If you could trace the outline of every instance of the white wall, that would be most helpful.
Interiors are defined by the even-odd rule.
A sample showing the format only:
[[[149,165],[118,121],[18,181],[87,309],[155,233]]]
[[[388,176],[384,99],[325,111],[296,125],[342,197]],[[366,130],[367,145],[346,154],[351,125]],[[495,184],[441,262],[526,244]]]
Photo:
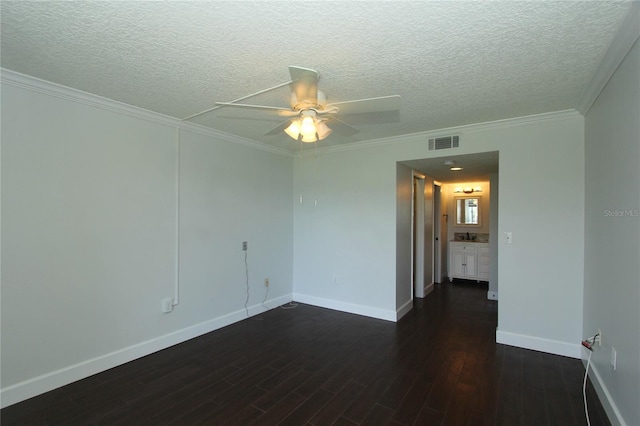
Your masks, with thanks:
[[[187,307],[180,325],[185,326],[210,319],[213,312],[226,313],[243,310],[246,297],[246,277],[242,241],[248,242],[247,263],[249,268],[250,294],[249,307],[260,303],[264,297],[264,279],[269,278],[269,296],[273,297],[291,294],[292,271],[292,214],[291,203],[292,181],[292,158],[265,153],[252,148],[229,143],[213,141],[210,137],[193,133],[183,135],[180,156],[181,163],[180,196],[181,209],[180,216],[180,280],[182,293],[181,302]]]
[[[259,312],[264,293],[263,278],[270,277],[270,305],[291,300],[292,263],[292,158],[228,142],[211,134],[182,130],[180,164],[180,264],[176,263],[177,152],[176,123],[162,117],[47,84],[14,79],[3,72],[2,97],[2,322],[2,405],[7,405],[244,318],[246,287],[242,241],[248,241],[252,314]],[[161,313],[161,299],[173,296],[177,266],[180,272],[180,302],[170,314]]]
[[[396,312],[396,243],[396,163],[388,161],[389,149],[381,154],[374,150],[366,149],[313,155],[294,156],[294,264],[294,298],[299,301],[392,320]],[[411,199],[411,186],[406,189],[409,203]],[[362,161],[363,151],[367,152],[366,161]],[[301,195],[304,203],[298,203]]]
[[[612,422],[633,425],[640,423],[640,302],[640,170],[640,46],[637,42],[598,97],[585,117],[586,161],[586,193],[584,318],[583,337],[593,336],[598,328],[602,330],[602,347],[595,350],[592,356],[593,371],[598,392]],[[617,368],[615,372],[610,365],[611,348],[617,349]]]
[[[498,278],[500,285],[497,342],[505,343],[579,358],[582,323],[582,299],[584,252],[584,212],[581,208],[584,202],[584,131],[583,117],[570,120],[528,127],[526,131],[518,131],[514,128],[506,128],[496,134],[495,142],[500,146],[498,233],[501,238],[498,249]],[[513,244],[506,244],[502,238],[505,232],[512,232]]]
[[[498,273],[500,282],[499,326],[497,338],[500,342],[578,357],[582,330],[583,239],[584,213],[580,207],[584,202],[584,121],[578,113],[561,113],[455,129],[461,136],[461,147],[454,154],[500,151],[500,171],[499,236],[505,231],[513,232],[514,244],[500,244]],[[402,188],[397,188],[396,162],[439,156],[451,155],[451,151],[434,153],[426,150],[427,134],[399,138],[383,143],[339,149],[318,150],[315,154],[294,158],[294,194],[306,194],[305,200],[320,196],[317,208],[307,202],[294,210],[294,293],[310,296],[328,306],[346,305],[353,311],[387,319],[393,317],[389,311],[403,306],[405,297],[404,282],[395,278],[407,275],[406,262],[396,264],[396,255],[410,245],[410,232],[401,233],[396,227],[406,206],[396,207],[395,202],[410,203],[411,196],[401,197]],[[330,284],[333,273],[346,278],[337,285]]]

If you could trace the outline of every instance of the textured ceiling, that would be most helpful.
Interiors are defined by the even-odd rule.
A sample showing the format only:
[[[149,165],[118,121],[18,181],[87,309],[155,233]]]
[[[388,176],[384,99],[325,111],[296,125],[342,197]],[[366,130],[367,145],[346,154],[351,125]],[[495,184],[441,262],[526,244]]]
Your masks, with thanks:
[[[288,65],[312,68],[320,72],[319,86],[333,102],[397,94],[402,97],[399,122],[386,123],[376,117],[363,117],[351,123],[361,131],[354,136],[345,139],[332,135],[321,143],[326,146],[527,115],[576,108],[582,94],[630,8],[631,2],[584,1],[486,2],[445,1],[342,2],[284,1],[245,2],[241,1],[187,2],[103,1],[47,2],[1,1],[1,66],[15,71],[181,119],[213,106],[216,101],[230,101],[289,80]],[[297,149],[296,143],[284,135],[263,136],[283,120],[261,112],[223,108],[192,120],[196,123],[275,146]],[[253,104],[288,106],[287,87],[250,99]]]

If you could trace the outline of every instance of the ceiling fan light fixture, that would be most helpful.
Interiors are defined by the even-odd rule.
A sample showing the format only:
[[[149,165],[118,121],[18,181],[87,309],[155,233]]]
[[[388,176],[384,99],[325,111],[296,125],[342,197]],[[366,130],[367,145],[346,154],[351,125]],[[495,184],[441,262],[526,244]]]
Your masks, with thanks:
[[[332,133],[332,130],[325,124],[324,120],[317,120],[315,111],[310,110],[302,112],[302,117],[292,120],[291,124],[284,130],[291,138],[306,143],[312,143],[324,139]]]
[[[299,140],[305,143],[310,143],[318,141],[316,130],[316,126],[314,122],[312,117],[305,117],[302,119],[297,119],[293,120],[289,126],[284,130],[286,134],[295,140]]]
[[[318,138],[318,140],[323,140],[332,133],[332,129],[327,126],[324,121],[318,121],[316,125],[316,130]]]
[[[284,130],[287,135],[288,135],[295,140],[298,140],[300,133],[300,129],[301,125],[300,120],[297,119],[292,121],[290,125]]]
[[[313,116],[304,116],[301,121],[300,130],[301,134],[308,139],[311,137],[315,138],[316,130],[316,124]]]

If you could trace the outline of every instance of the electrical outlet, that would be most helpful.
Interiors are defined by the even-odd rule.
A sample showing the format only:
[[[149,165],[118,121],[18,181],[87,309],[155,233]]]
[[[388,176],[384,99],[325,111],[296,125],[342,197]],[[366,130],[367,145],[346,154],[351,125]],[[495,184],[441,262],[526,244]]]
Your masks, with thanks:
[[[264,282],[264,286],[267,287],[269,287],[269,278],[265,278]]]
[[[508,244],[512,244],[513,240],[512,236],[512,232],[505,232],[505,243]]]
[[[168,313],[172,312],[173,308],[173,300],[170,298],[166,298],[162,300],[162,312],[164,313]]]
[[[242,244],[242,249],[243,251],[247,251],[248,247],[248,245],[247,241],[244,241]]]

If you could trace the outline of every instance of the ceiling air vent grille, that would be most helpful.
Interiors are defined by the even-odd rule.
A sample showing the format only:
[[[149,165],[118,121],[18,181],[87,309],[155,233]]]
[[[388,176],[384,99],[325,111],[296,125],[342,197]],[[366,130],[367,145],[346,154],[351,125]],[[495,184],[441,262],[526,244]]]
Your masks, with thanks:
[[[459,135],[454,136],[448,136],[428,139],[428,150],[439,150],[444,149],[459,148]]]

